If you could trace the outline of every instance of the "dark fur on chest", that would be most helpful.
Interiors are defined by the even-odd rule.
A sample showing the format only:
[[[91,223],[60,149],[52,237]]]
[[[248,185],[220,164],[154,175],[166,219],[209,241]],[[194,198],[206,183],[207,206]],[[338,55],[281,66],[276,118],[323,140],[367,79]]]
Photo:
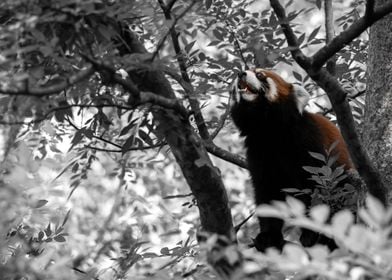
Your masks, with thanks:
[[[309,174],[301,167],[306,166],[320,166],[320,162],[310,156],[309,151],[325,154],[324,147],[322,146],[321,136],[316,125],[307,112],[300,113],[297,109],[293,98],[289,98],[283,102],[276,104],[270,104],[266,101],[255,104],[236,104],[232,109],[232,116],[235,123],[241,131],[241,135],[245,136],[245,143],[247,150],[247,157],[249,165],[249,169],[255,190],[255,194],[256,204],[268,203],[272,200],[283,200],[285,195],[282,189],[287,188],[296,188],[300,189],[309,188],[313,189],[313,182],[309,180]],[[308,199],[304,199],[306,204],[309,204]]]

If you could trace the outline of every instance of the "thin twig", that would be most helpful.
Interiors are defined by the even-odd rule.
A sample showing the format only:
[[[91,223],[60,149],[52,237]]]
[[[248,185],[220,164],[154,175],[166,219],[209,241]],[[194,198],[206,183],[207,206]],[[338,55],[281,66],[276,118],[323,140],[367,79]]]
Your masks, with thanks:
[[[205,140],[210,139],[210,135],[200,108],[200,103],[195,97],[195,93],[192,86],[190,77],[187,72],[187,68],[182,49],[181,49],[176,30],[175,26],[169,30],[173,45],[176,55],[178,64],[181,72],[181,76],[184,81],[189,84],[188,88],[192,90],[186,90],[189,98],[188,99],[191,109],[194,115],[197,127],[199,131],[200,136]],[[162,1],[158,0],[164,13],[167,20],[171,20],[172,16],[170,12],[168,12]],[[194,0],[190,6],[193,6],[196,2]]]
[[[163,46],[166,39],[171,33],[173,29],[175,29],[177,22],[193,7],[196,2],[194,2],[186,8],[178,16],[174,17],[173,21],[168,30],[164,35],[159,41],[157,45],[156,49],[151,58],[151,61],[155,61],[154,60],[157,56],[159,52]],[[163,10],[164,10],[165,15],[167,12],[170,13],[170,8],[169,10],[166,6],[162,6],[163,4],[160,3],[163,1],[159,1]]]
[[[54,85],[46,87],[29,87],[27,81],[18,84],[8,85],[5,83],[0,83],[0,94],[7,95],[22,95],[32,97],[42,97],[57,94],[78,83],[90,77],[96,70],[90,65],[85,69],[72,76],[61,82],[58,82]]]
[[[245,69],[247,69],[249,68],[247,64],[247,62],[245,58],[239,41],[238,38],[237,34],[233,29],[227,20],[225,22],[226,27],[230,30],[229,31],[234,38],[234,42],[235,48],[236,48],[239,55],[245,66]]]

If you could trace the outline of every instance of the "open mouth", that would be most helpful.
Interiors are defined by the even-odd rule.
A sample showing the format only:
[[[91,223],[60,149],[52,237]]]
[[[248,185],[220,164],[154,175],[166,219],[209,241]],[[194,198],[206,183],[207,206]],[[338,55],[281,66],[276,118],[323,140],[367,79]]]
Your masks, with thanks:
[[[240,95],[241,93],[242,98],[246,100],[247,101],[253,101],[258,97],[258,93],[256,89],[253,88],[243,80],[241,80],[238,83],[238,87]]]

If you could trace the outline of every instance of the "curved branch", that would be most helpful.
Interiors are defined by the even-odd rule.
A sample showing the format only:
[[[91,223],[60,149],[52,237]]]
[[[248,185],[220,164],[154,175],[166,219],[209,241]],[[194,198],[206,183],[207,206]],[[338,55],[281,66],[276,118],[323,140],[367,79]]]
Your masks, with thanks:
[[[370,0],[366,6],[367,9],[364,16],[359,19],[355,22],[346,30],[342,32],[337,36],[328,44],[315,53],[312,57],[312,67],[316,69],[321,67],[335,54],[357,37],[375,22],[379,20],[388,14],[392,12],[392,0],[382,6],[379,6],[377,9],[373,10],[372,0]]]

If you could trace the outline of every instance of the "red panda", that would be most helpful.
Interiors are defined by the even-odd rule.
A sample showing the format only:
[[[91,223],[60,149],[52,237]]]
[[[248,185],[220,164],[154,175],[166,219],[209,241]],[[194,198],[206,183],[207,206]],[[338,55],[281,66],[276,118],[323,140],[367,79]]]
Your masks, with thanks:
[[[352,169],[352,165],[346,145],[337,127],[324,116],[308,112],[304,109],[309,99],[309,95],[304,88],[287,82],[274,72],[258,68],[240,73],[234,87],[231,108],[231,117],[245,139],[249,170],[254,188],[256,205],[270,202],[274,200],[285,200],[284,188],[313,189],[315,183],[309,179],[310,175],[304,170],[302,166],[320,166],[320,161],[312,157],[309,152],[324,154],[333,143],[339,141],[334,151],[338,157],[336,166],[344,165],[345,170]],[[284,242],[282,231],[283,221],[273,218],[259,218],[260,232],[254,242],[257,249],[263,251],[269,247],[283,248]],[[305,245],[314,245],[314,234],[309,236],[309,241],[304,234],[308,231],[304,231],[300,241]],[[310,204],[310,196],[300,198],[308,207]]]

